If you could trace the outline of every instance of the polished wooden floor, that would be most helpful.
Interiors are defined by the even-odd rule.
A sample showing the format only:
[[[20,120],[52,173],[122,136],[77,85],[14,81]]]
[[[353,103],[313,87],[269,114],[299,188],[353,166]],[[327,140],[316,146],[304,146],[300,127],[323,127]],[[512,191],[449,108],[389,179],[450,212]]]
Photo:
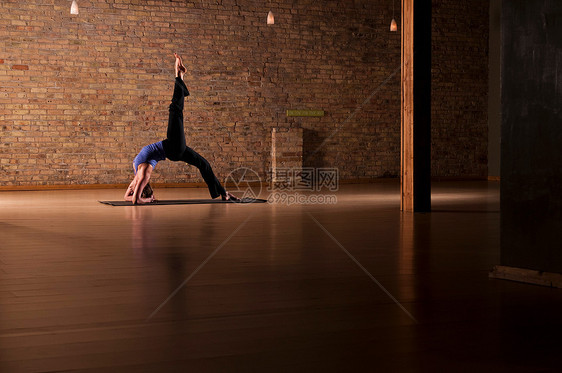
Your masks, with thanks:
[[[96,201],[122,198],[122,190],[23,192],[0,192],[0,372],[100,371],[105,372],[210,372],[329,372],[419,371],[424,372],[517,372],[562,371],[562,291],[488,278],[488,271],[499,262],[499,183],[478,182],[434,183],[432,214],[402,214],[399,210],[399,186],[395,181],[375,184],[343,185],[336,194],[338,204],[234,204],[133,207],[110,207]],[[206,198],[206,189],[158,189],[158,199]]]

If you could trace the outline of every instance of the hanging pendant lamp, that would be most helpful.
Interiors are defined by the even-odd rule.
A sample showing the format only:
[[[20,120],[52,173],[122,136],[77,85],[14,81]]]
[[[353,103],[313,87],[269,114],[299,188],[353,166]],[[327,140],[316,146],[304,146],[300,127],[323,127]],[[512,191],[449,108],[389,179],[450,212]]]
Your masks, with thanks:
[[[273,25],[274,23],[274,16],[272,12],[273,11],[269,11],[268,15],[267,16],[267,25]]]
[[[394,0],[393,1],[393,17],[391,21],[390,27],[390,31],[392,32],[396,32],[397,30],[397,25],[394,14],[395,14],[394,1]]]
[[[390,31],[395,32],[397,31],[397,24],[394,18],[393,18],[390,25]]]
[[[78,15],[79,13],[78,5],[76,1],[77,0],[73,0],[71,6],[70,13],[73,15]]]

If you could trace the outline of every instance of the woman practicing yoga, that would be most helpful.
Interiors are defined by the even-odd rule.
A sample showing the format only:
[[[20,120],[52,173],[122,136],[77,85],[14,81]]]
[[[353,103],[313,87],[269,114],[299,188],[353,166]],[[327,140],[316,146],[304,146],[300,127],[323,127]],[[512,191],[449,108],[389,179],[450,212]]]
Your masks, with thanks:
[[[198,168],[209,189],[212,199],[221,196],[223,200],[237,201],[239,199],[226,191],[215,176],[208,161],[192,149],[186,146],[183,119],[184,98],[190,94],[183,80],[186,69],[183,65],[180,57],[175,52],[175,83],[172,101],[169,107],[169,114],[167,136],[165,140],[145,146],[134,159],[133,164],[135,175],[125,194],[124,199],[135,204],[149,203],[154,201],[154,195],[149,183],[152,171],[158,162],[167,159],[174,161],[183,161]]]

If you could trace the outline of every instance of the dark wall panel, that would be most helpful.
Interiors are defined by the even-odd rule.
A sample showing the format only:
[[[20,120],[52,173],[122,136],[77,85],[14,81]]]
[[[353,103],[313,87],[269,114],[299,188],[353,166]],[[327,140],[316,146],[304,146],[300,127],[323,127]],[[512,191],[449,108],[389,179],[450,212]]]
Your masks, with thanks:
[[[504,1],[502,7],[502,135],[501,158],[501,214],[502,264],[512,266],[562,273],[562,0],[522,0],[518,1]]]

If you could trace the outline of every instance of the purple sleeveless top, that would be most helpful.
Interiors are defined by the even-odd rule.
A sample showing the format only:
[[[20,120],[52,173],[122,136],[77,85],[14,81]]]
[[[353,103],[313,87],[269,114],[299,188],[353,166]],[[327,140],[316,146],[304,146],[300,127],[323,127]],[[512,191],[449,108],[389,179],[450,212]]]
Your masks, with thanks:
[[[139,164],[144,163],[148,163],[154,167],[155,167],[158,162],[166,159],[162,141],[160,141],[155,143],[144,146],[135,158],[133,162],[134,171],[136,175]]]

